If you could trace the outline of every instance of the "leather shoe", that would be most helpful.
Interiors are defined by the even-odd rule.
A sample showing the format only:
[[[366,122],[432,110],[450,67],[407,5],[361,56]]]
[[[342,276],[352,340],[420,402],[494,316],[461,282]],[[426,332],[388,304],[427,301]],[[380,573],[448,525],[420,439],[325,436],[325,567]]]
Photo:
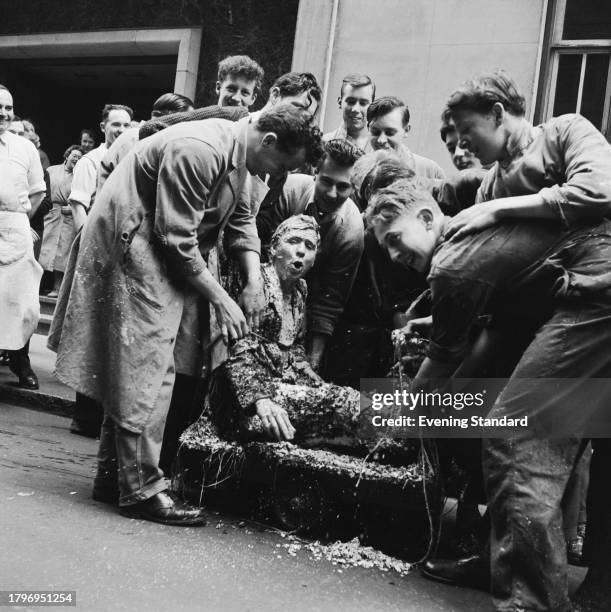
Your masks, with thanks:
[[[471,587],[485,591],[490,591],[490,566],[489,559],[480,555],[457,560],[446,560],[442,559],[430,560],[420,566],[421,573],[425,578],[451,585]]]
[[[18,386],[25,389],[34,390],[39,389],[39,383],[36,375],[29,364],[29,359],[24,360],[19,358],[16,363],[12,361],[9,365],[9,370],[19,378]]]
[[[190,506],[178,500],[174,500],[165,490],[144,501],[136,504],[121,507],[120,511],[122,515],[127,517],[147,520],[167,525],[182,526],[202,526],[206,524],[206,519],[202,509]]]
[[[24,374],[20,375],[18,385],[21,388],[31,390],[39,390],[39,385],[38,380],[36,374],[31,370]]]

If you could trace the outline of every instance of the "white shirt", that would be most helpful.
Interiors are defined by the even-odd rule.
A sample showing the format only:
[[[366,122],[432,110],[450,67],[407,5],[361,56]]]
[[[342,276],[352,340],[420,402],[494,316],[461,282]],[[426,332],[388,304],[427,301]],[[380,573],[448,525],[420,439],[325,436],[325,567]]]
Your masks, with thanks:
[[[82,157],[76,164],[73,171],[73,180],[69,199],[82,205],[88,211],[95,197],[96,191],[98,169],[102,160],[108,149],[105,143],[102,144]]]
[[[34,145],[27,139],[7,131],[0,135],[0,210],[27,213],[31,210],[30,196],[46,191],[43,171],[38,152]]]

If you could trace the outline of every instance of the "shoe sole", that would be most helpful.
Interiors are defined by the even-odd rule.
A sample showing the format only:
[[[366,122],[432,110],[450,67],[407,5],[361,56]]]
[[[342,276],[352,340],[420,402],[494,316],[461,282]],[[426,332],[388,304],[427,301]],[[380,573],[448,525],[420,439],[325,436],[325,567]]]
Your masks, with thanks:
[[[201,517],[190,519],[179,520],[171,519],[164,519],[159,517],[155,517],[143,512],[124,510],[126,509],[120,508],[120,514],[126,518],[139,519],[166,525],[175,526],[195,527],[204,526],[207,524],[207,518]]]
[[[471,588],[484,591],[489,592],[490,588],[481,584],[469,581],[459,581],[432,574],[428,572],[422,568],[419,568],[420,573],[427,579],[433,581],[451,586],[463,587]]]

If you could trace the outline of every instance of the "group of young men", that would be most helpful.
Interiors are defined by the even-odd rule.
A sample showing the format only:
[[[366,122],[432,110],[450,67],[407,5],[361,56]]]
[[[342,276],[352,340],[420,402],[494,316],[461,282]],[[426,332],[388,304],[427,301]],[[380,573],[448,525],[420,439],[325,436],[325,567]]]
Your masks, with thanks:
[[[257,330],[262,304],[261,262],[274,229],[290,216],[304,214],[317,220],[321,245],[308,280],[307,353],[311,367],[333,383],[357,386],[359,377],[386,375],[390,329],[401,326],[411,302],[429,285],[432,305],[417,322],[431,334],[428,355],[414,382],[414,390],[452,374],[483,376],[493,365],[511,380],[492,408],[495,415],[530,415],[534,428],[508,439],[485,441],[483,466],[492,528],[490,543],[475,561],[427,566],[428,577],[491,588],[499,610],[569,610],[560,501],[589,436],[588,419],[601,413],[611,397],[604,391],[574,418],[591,378],[611,378],[608,349],[611,278],[606,268],[610,255],[611,147],[586,119],[566,115],[537,128],[526,122],[524,98],[503,74],[485,75],[466,84],[451,97],[442,116],[441,134],[458,173],[447,178],[437,163],[412,152],[406,144],[411,120],[408,106],[397,96],[378,97],[371,77],[352,73],[342,81],[338,101],[343,121],[337,129],[323,136],[315,124],[322,93],[313,74],[289,72],[274,81],[261,111],[248,112],[260,94],[263,69],[247,56],[233,56],[219,63],[218,105],[155,117],[128,136],[126,107],[110,107],[104,121],[112,133],[91,176],[90,189],[79,198],[83,227],[73,247],[72,268],[64,280],[49,345],[58,351],[56,375],[104,412],[93,498],[118,504],[124,515],[175,525],[204,525],[203,512],[171,496],[161,465],[163,445],[173,448],[165,421],[182,411],[203,373],[222,362],[227,346]],[[609,601],[602,592],[611,534],[600,464],[610,452],[602,439],[594,454],[592,498],[588,601]],[[519,381],[545,377],[581,380],[544,399],[537,387],[525,387]],[[239,268],[244,288],[237,303],[222,283],[227,260]],[[556,417],[566,422],[559,436],[546,437],[546,427]],[[483,314],[493,321],[475,340],[474,327]],[[505,358],[506,346],[518,347],[514,361]],[[281,440],[283,426],[269,428]]]

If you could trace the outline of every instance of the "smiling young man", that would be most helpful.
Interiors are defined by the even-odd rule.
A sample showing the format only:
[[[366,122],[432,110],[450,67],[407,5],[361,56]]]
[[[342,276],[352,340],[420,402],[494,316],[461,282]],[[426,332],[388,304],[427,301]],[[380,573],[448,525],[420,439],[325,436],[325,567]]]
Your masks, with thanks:
[[[511,433],[510,437],[483,440],[484,471],[491,519],[491,588],[498,610],[569,610],[565,545],[560,506],[570,474],[582,450],[582,438],[593,434],[589,423],[605,414],[611,397],[608,387],[593,398],[591,388],[595,379],[611,378],[611,276],[607,268],[611,253],[611,221],[584,220],[566,227],[554,219],[513,219],[448,240],[444,237],[449,222],[429,195],[409,181],[400,181],[374,194],[366,215],[376,237],[394,262],[427,275],[432,295],[433,320],[428,355],[413,383],[413,391],[423,387],[431,379],[449,378],[470,353],[470,335],[478,316],[485,313],[492,316],[494,328],[511,331],[519,315],[529,316],[536,331],[488,417],[528,418],[528,427]],[[606,496],[607,482],[591,481],[591,497],[599,502]],[[545,385],[546,379],[571,380],[571,384]],[[602,520],[603,541],[609,542],[609,530]],[[523,380],[541,379],[541,384],[525,384]],[[611,199],[611,187],[607,186],[607,197]]]
[[[388,96],[376,99],[367,109],[367,119],[370,136],[370,140],[373,150],[385,150],[393,152],[405,160],[417,176],[433,179],[444,179],[445,175],[442,169],[435,161],[414,153],[406,146],[406,138],[411,128],[410,123],[410,112],[406,104],[397,97]]]
[[[69,198],[69,203],[72,209],[74,227],[77,232],[84,224],[89,210],[95,198],[97,182],[97,175],[100,163],[106,152],[120,134],[129,129],[133,115],[132,109],[124,105],[106,104],[102,111],[102,120],[99,127],[104,136],[104,140],[99,146],[83,156],[77,163],[74,169],[71,192]]]
[[[278,204],[260,211],[257,217],[257,228],[263,244],[268,244],[274,231],[284,220],[293,215],[304,214],[314,217],[319,223],[321,235],[321,248],[313,269],[307,278],[309,292],[308,301],[308,332],[307,345],[309,362],[316,371],[319,367],[329,338],[341,313],[352,286],[364,246],[364,227],[359,210],[350,198],[352,191],[351,175],[354,164],[364,153],[348,140],[333,140],[325,143],[323,156],[314,177],[300,174],[289,175]]]
[[[342,125],[335,130],[324,135],[322,140],[346,139],[353,143],[366,153],[373,151],[367,127],[367,110],[375,98],[375,85],[369,75],[359,74],[349,74],[343,79],[338,100],[339,107],[342,113]]]
[[[245,55],[228,56],[219,63],[216,90],[218,97],[217,106],[242,106],[248,109],[255,103],[264,77],[264,71],[258,63]]]

